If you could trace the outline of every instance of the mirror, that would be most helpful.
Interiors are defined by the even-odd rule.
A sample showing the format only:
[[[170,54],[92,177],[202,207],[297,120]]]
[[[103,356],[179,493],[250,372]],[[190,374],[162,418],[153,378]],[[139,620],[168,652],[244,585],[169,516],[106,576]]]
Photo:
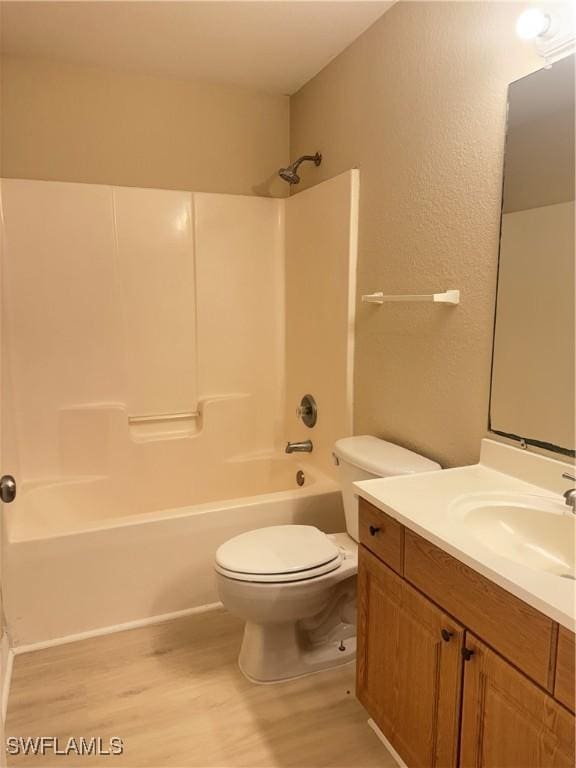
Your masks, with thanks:
[[[508,96],[508,121],[505,154],[499,265],[492,373],[489,428],[494,433],[568,455],[575,456],[575,208],[574,55],[510,84]]]

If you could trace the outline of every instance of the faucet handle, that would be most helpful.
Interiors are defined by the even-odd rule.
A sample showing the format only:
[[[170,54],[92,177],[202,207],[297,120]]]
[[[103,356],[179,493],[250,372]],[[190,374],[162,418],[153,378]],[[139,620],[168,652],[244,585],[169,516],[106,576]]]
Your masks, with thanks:
[[[562,474],[562,478],[567,479],[572,481],[576,481],[576,476],[573,475],[567,472],[566,472]]]
[[[308,394],[302,398],[296,412],[297,418],[301,419],[306,426],[310,428],[314,427],[317,421],[318,410],[316,402],[312,395]]]

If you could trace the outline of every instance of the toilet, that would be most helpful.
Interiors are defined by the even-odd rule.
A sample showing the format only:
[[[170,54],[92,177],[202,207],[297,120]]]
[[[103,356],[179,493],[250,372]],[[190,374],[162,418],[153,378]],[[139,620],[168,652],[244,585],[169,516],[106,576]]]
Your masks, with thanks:
[[[359,436],[340,439],[334,449],[346,520],[346,533],[326,534],[313,526],[301,525],[282,525],[252,530],[228,540],[217,550],[215,567],[220,598],[226,610],[245,621],[244,635],[239,660],[240,669],[252,682],[269,683],[295,678],[351,661],[355,658],[357,546],[359,538],[358,502],[353,485],[354,481],[439,470],[437,463],[410,451],[372,436]]]

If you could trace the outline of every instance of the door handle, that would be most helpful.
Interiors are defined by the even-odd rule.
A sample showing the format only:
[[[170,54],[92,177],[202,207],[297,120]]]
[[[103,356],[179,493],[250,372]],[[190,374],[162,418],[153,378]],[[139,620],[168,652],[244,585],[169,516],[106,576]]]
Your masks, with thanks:
[[[0,500],[5,503],[12,503],[16,497],[17,489],[15,478],[10,475],[3,475],[0,479]]]

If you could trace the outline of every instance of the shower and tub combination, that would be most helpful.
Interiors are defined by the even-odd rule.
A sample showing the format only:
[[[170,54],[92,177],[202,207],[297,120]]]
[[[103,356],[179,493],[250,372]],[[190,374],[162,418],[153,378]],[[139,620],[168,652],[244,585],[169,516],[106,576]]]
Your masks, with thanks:
[[[17,499],[5,508],[4,597],[14,646],[23,648],[202,608],[218,601],[212,564],[217,547],[234,536],[254,528],[297,523],[314,525],[327,532],[344,530],[341,495],[333,473],[332,446],[337,439],[351,433],[352,369],[359,172],[353,170],[286,199],[10,179],[2,181],[3,253],[3,465],[18,479]],[[316,403],[318,421],[310,427],[302,400],[308,393]],[[296,179],[299,163],[289,166]]]

